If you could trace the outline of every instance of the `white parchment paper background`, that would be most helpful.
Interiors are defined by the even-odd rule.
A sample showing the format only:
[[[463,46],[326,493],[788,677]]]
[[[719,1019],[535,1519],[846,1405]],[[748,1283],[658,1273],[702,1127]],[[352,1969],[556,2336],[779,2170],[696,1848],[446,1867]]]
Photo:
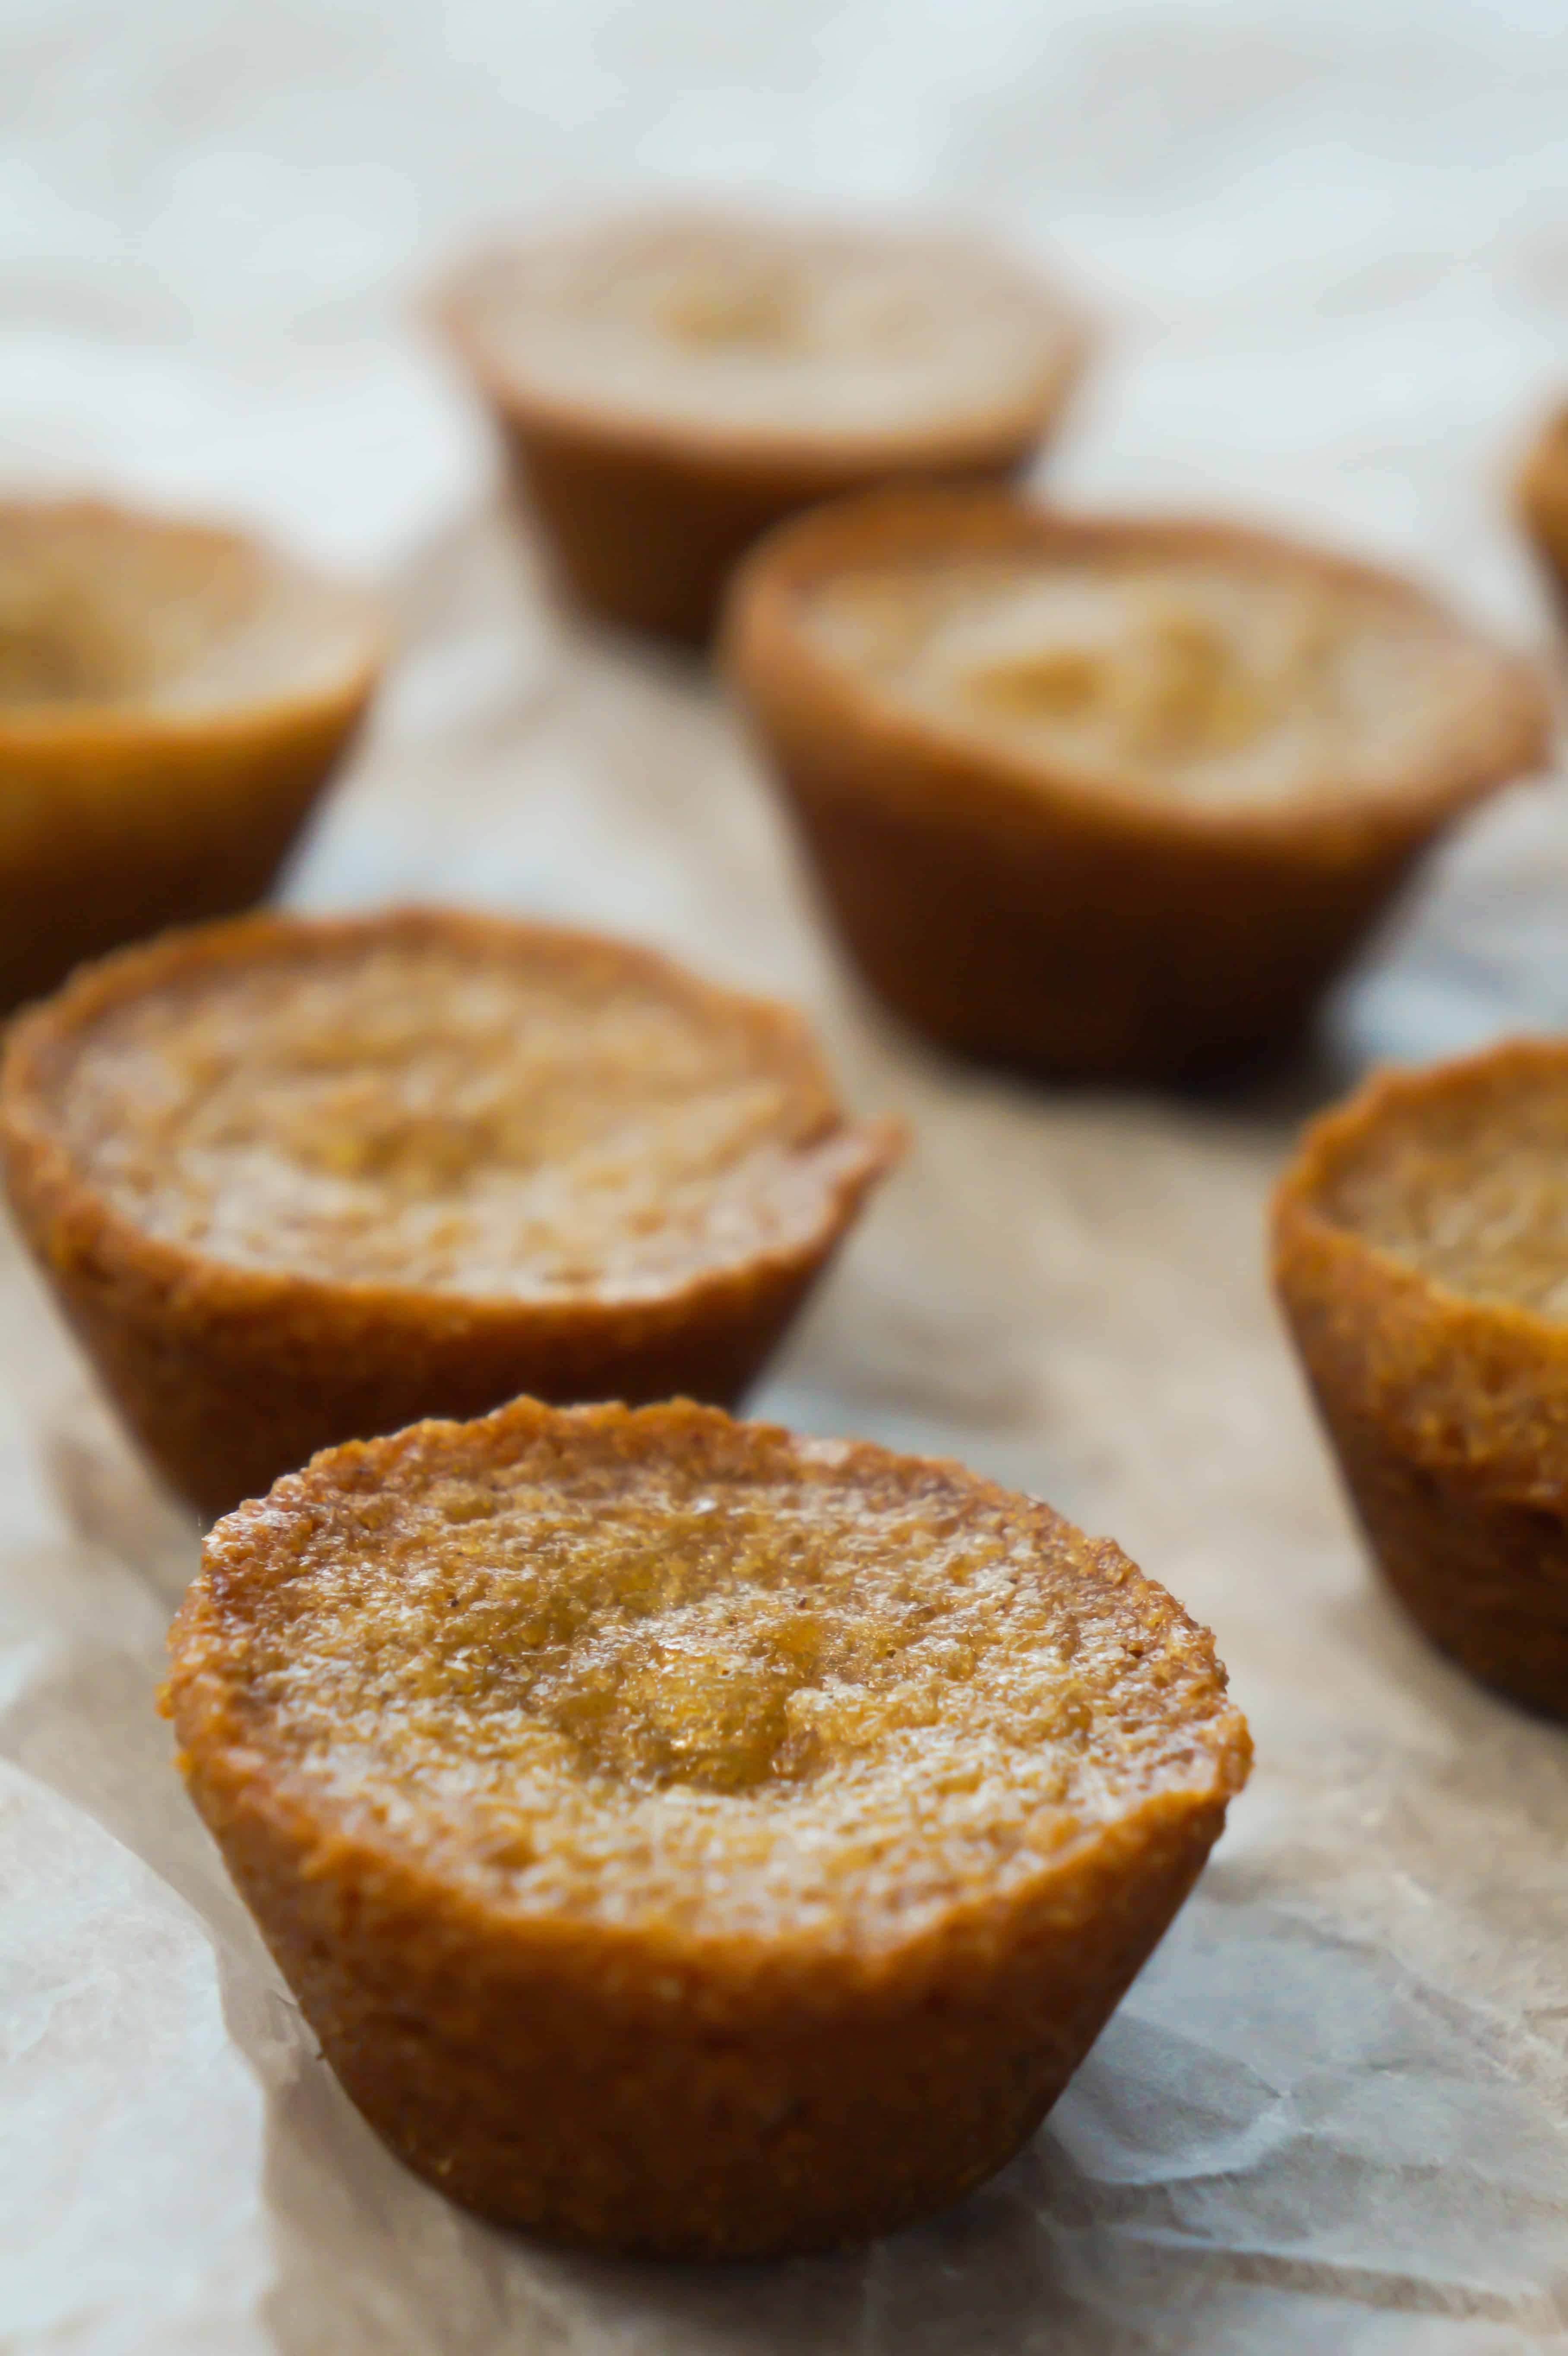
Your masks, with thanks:
[[[304,905],[438,894],[602,920],[815,1007],[856,1103],[907,1110],[921,1141],[821,1296],[761,1403],[802,1423],[957,1451],[1112,1531],[1214,1626],[1259,1740],[1259,1772],[1200,1891],[1031,2151],[963,2211],[860,2257],[715,2274],[595,2265],[542,2253],[466,2221],[385,2158],[327,2077],[176,1785],[153,1706],[164,1627],[195,1547],[117,1440],[15,1248],[0,1242],[0,2347],[19,2356],[1005,2356],[1359,2351],[1496,2356],[1568,2344],[1568,1738],[1475,1691],[1426,1652],[1368,1581],[1264,1294],[1261,1205],[1297,1113],[1369,1053],[1418,1054],[1568,1015],[1568,830],[1556,785],[1522,788],[1445,858],[1337,1010],[1321,1070],[1206,1106],[1031,1091],[942,1065],[879,1021],[836,965],[761,778],[698,669],[571,628],[493,506],[490,442],[411,310],[430,269],[496,219],[660,185],[959,212],[1055,261],[1102,315],[1108,348],[1050,472],[1066,497],[1258,513],[1412,564],[1522,642],[1546,632],[1501,489],[1518,437],[1568,374],[1568,12],[1559,0],[0,0],[0,480],[80,485],[237,513],[389,584],[405,621],[406,659],[292,884]]]

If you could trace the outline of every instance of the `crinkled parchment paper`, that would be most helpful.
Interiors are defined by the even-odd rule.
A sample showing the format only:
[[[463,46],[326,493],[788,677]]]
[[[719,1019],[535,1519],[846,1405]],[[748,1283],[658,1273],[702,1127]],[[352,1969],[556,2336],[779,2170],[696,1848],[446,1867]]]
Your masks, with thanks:
[[[1258,510],[1413,562],[1524,640],[1545,626],[1500,500],[1509,442],[1568,365],[1568,27],[1558,0],[1272,7],[1258,0],[925,6],[632,5],[254,7],[17,0],[0,16],[0,470],[233,509],[388,579],[405,620],[406,661],[293,880],[302,905],[441,894],[603,921],[814,1007],[856,1106],[907,1112],[919,1150],[869,1216],[757,1403],[803,1425],[958,1453],[1110,1531],[1214,1627],[1258,1739],[1257,1773],[1195,1898],[1029,2153],[959,2211],[859,2256],[712,2273],[587,2264],[490,2232],[402,2174],[337,2093],[181,1794],[153,1706],[166,1619],[196,1558],[196,1534],[137,1469],[13,1245],[0,1238],[0,2347],[29,2356],[946,2356],[1347,2350],[1494,2356],[1568,2343],[1568,1738],[1474,1689],[1424,1648],[1367,1576],[1264,1291],[1261,1208],[1296,1118],[1372,1054],[1418,1055],[1568,1014],[1568,818],[1558,785],[1522,787],[1445,855],[1335,1009],[1320,1062],[1247,1097],[1197,1104],[1034,1090],[941,1063],[880,1019],[837,965],[759,773],[698,668],[568,626],[488,493],[488,445],[405,306],[437,253],[496,213],[650,179],[958,208],[1062,257],[1117,335],[1053,473],[1072,496]]]

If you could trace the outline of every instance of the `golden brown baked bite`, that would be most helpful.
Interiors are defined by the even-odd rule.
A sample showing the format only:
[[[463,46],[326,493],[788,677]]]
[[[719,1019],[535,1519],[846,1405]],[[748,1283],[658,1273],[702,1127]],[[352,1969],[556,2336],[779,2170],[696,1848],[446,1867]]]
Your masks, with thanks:
[[[997,2169],[1033,2131],[1187,1894],[1246,1774],[1251,1746],[1208,1635],[1109,1543],[955,1466],[746,1423],[688,1404],[555,1411],[522,1399],[476,1423],[436,1423],[329,1452],[217,1526],[173,1633],[169,1705],[191,1794],[343,2085],[396,2152],[445,2192],[494,2218],[578,2244],[688,2257],[778,2254],[868,2238],[955,2199]]]
[[[1530,453],[1519,481],[1518,500],[1520,516],[1561,607],[1568,610],[1568,412],[1567,408],[1553,416],[1541,430]]]
[[[1389,1583],[1429,1636],[1484,1680],[1546,1710],[1568,1713],[1568,1043],[1519,1041],[1456,1062],[1380,1076],[1308,1130],[1277,1195],[1275,1216],[1275,1280],[1354,1504]]]
[[[590,610],[613,621],[693,638],[710,629],[727,573],[750,540],[793,509],[880,480],[914,476],[1007,474],[1027,459],[1051,426],[1080,367],[1083,334],[1064,304],[980,246],[940,237],[676,212],[543,239],[483,258],[454,283],[443,309],[448,329],[498,419],[529,498],[573,594]]]
[[[1541,760],[1548,734],[1542,697],[1531,676],[1413,587],[1371,569],[1225,525],[1085,520],[1041,511],[1000,491],[929,489],[869,496],[785,524],[747,560],[734,584],[726,627],[729,666],[799,824],[832,915],[864,976],[906,1018],[944,1044],[1059,1076],[1171,1078],[1234,1066],[1290,1037],[1427,842],[1460,811]]]
[[[239,534],[82,502],[0,504],[0,1011],[52,987],[80,959],[171,923],[239,910],[262,895],[365,709],[385,652],[385,625],[371,601]]]
[[[167,1480],[210,1515],[224,1510],[335,1440],[389,1430],[426,1413],[475,1414],[521,1390],[559,1399],[737,1396],[756,1371],[899,1144],[896,1130],[848,1124],[805,1023],[786,1009],[705,985],[653,952],[550,927],[447,912],[406,911],[337,921],[255,917],[168,937],[88,969],[13,1029],[0,1081],[0,1154],[23,1232],[127,1422]]]

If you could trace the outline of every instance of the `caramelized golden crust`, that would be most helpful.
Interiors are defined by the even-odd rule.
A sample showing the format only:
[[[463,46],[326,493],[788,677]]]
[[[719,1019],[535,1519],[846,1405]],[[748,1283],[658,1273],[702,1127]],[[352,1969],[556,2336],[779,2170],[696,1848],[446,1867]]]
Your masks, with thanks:
[[[863,691],[974,748],[1011,761],[1020,786],[1065,784],[1108,797],[1145,796],[1153,804],[1245,813],[1312,807],[1326,796],[1404,798],[1423,791],[1435,754],[1460,763],[1490,737],[1499,662],[1492,650],[1420,599],[1374,576],[1330,576],[1273,544],[1143,546],[1129,533],[1123,545],[1104,541],[955,561],[933,557],[838,573],[802,596],[800,623],[824,657],[853,671]]]
[[[1524,1040],[1424,1071],[1383,1076],[1309,1130],[1275,1203],[1275,1280],[1326,1426],[1380,1564],[1407,1607],[1435,1641],[1484,1679],[1543,1709],[1568,1712],[1568,1326],[1559,1314],[1568,1267],[1561,1151],[1568,1138],[1568,1046]]]
[[[91,502],[0,505],[0,1009],[53,985],[80,958],[172,921],[241,908],[263,892],[365,709],[384,654],[385,625],[370,601],[235,533],[159,520]]]
[[[485,2212],[571,2239],[673,2253],[736,2254],[815,2246],[879,2231],[957,2195],[1015,2149],[1062,2084],[1195,1876],[1247,1771],[1248,1741],[1207,1637],[1115,1549],[955,1467],[742,1424],[692,1406],[553,1412],[524,1399],[475,1425],[424,1425],[389,1440],[334,1451],[218,1526],[172,1638],[171,1706],[193,1794],[349,2092],[411,2164]]]
[[[1407,584],[1360,566],[1228,526],[1086,521],[1042,512],[999,492],[923,489],[849,501],[781,528],[746,563],[734,584],[726,627],[729,665],[798,819],[835,916],[867,979],[904,1015],[944,1043],[1054,1074],[1168,1078],[1237,1063],[1288,1039],[1427,842],[1462,809],[1538,763],[1548,743],[1545,704],[1533,679]]]
[[[1526,461],[1518,487],[1519,512],[1561,607],[1568,610],[1568,410],[1556,414],[1542,429]]]
[[[1083,331],[1062,303],[981,248],[947,239],[676,213],[562,236],[483,257],[453,284],[443,310],[447,329],[498,419],[574,595],[612,621],[699,638],[710,629],[728,570],[755,535],[795,509],[891,477],[1007,474],[1034,451],[1063,404],[1082,364]]]
[[[0,1087],[0,1148],[23,1228],[133,1428],[174,1484],[211,1512],[225,1508],[334,1440],[391,1429],[424,1411],[475,1412],[523,1388],[549,1398],[662,1397],[677,1387],[729,1399],[748,1381],[898,1144],[893,1132],[848,1128],[805,1024],[784,1009],[707,987],[655,955],[587,936],[474,916],[411,911],[328,923],[263,917],[170,938],[91,969],[16,1027]]]
[[[630,1301],[660,1295],[688,1278],[795,1242],[820,1209],[799,1178],[814,1147],[841,1126],[830,1087],[796,1020],[779,1009],[701,987],[671,967],[592,941],[523,929],[480,937],[454,926],[377,927],[328,933],[278,926],[200,966],[187,957],[96,1014],[53,1068],[60,1139],[76,1165],[120,1215],[150,1236],[238,1267],[507,1299]]]

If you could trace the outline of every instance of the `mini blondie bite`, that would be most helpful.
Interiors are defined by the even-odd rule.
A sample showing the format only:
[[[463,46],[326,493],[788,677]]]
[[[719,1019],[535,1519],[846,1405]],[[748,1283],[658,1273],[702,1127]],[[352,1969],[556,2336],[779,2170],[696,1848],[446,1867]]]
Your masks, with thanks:
[[[328,1452],[218,1525],[171,1637],[170,1708],[191,1794],[342,2084],[395,2152],[445,2193],[500,2222],[594,2248],[680,2257],[771,2256],[865,2240],[954,2201],[997,2169],[1033,2132],[1192,1886],[1247,1771],[1251,1746],[1209,1637],[1108,1541],[1088,1539],[1045,1506],[946,1464],[741,1422],[689,1404],[553,1410],[523,1399],[475,1423],[436,1423]]]
[[[725,635],[731,677],[813,860],[828,908],[862,974],[891,1006],[939,1043],[1053,1076],[1167,1080],[1221,1073],[1288,1043],[1425,847],[1463,811],[1542,760],[1549,738],[1543,697],[1532,676],[1415,588],[1371,569],[1231,525],[1092,520],[1041,510],[999,491],[924,489],[848,501],[784,526],[745,562],[732,592]]]
[[[847,1121],[806,1025],[789,1010],[707,985],[656,954],[597,937],[479,916],[418,909],[331,921],[261,916],[174,936],[90,968],[13,1029],[0,1080],[0,1158],[22,1232],[132,1430],[167,1480],[211,1517],[336,1440],[389,1430],[426,1413],[475,1414],[522,1391],[556,1399],[735,1398],[753,1376],[900,1145],[897,1129]]]
[[[93,501],[0,503],[0,1012],[56,986],[78,961],[172,923],[237,912],[263,894],[363,715],[386,654],[387,624],[370,598],[235,531],[151,517]]]
[[[1081,367],[1085,332],[1063,300],[980,244],[939,235],[676,211],[536,239],[483,257],[455,279],[442,306],[448,331],[500,424],[527,496],[571,591],[584,608],[612,622],[699,640],[710,630],[731,566],[758,532],[797,508],[879,481],[925,476],[1006,475],[1026,462],[1051,430]]]
[[[1379,1564],[1398,1598],[1435,1644],[1488,1683],[1542,1709],[1568,1715],[1568,1044],[1521,1040],[1452,1063],[1381,1076],[1309,1130],[1279,1189],[1275,1210],[1275,1280],[1322,1418]]]

